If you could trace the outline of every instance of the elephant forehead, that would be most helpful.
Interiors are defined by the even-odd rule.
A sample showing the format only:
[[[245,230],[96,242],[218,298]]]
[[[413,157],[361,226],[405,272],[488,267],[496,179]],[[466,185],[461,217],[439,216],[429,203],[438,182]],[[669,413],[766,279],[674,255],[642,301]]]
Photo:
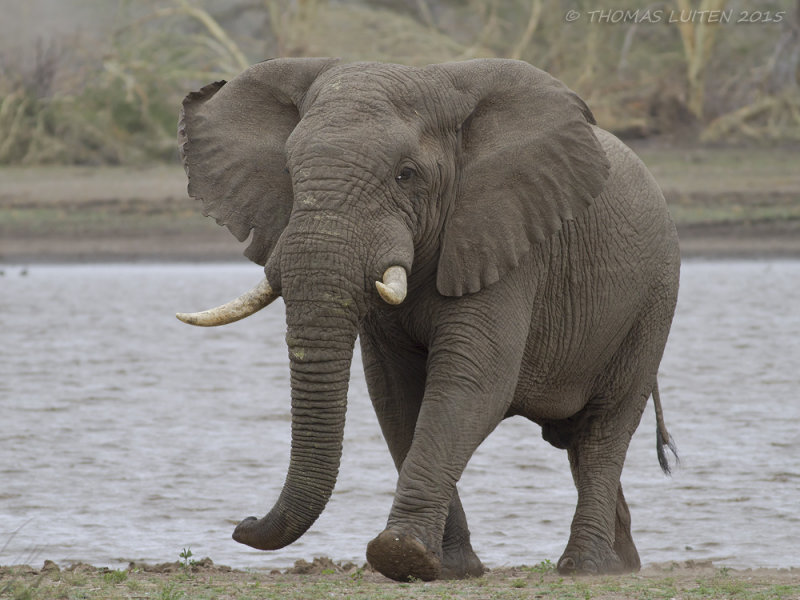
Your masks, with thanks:
[[[306,98],[306,109],[308,113],[318,110],[335,111],[341,114],[351,113],[361,115],[388,116],[394,114],[406,116],[413,113],[422,118],[421,110],[430,102],[435,90],[440,89],[444,83],[436,80],[435,74],[418,68],[392,64],[372,63],[353,63],[337,67],[323,74],[310,89]]]
[[[372,156],[378,162],[389,160],[392,155],[411,153],[418,148],[425,125],[422,121],[403,118],[389,105],[358,99],[343,105],[335,103],[317,105],[303,117],[289,137],[286,143],[287,154],[290,161],[325,156],[347,160],[350,155],[357,155],[363,158]]]
[[[413,153],[418,145],[418,139],[406,128],[371,119],[365,119],[360,122],[337,120],[334,115],[326,114],[323,119],[309,118],[300,122],[287,141],[287,161],[290,167],[302,167],[310,177],[312,168],[321,170],[317,175],[336,165],[353,166],[374,173],[377,177],[381,171],[394,169],[395,160],[400,156]]]

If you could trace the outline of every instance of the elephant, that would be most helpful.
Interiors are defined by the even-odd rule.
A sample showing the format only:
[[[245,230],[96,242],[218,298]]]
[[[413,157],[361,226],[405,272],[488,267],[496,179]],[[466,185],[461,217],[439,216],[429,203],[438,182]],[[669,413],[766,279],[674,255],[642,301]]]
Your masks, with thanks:
[[[485,570],[473,547],[457,484],[473,452],[504,418],[522,415],[540,426],[543,439],[566,451],[578,498],[567,545],[556,567],[562,573],[612,573],[638,570],[641,562],[631,535],[631,516],[619,481],[629,443],[651,394],[657,413],[656,452],[665,471],[672,444],[663,421],[656,377],[677,302],[680,260],[676,230],[657,183],[638,157],[612,134],[598,127],[588,106],[561,81],[525,62],[502,59],[478,59],[417,67],[326,58],[277,58],[253,65],[228,82],[215,82],[184,98],[178,128],[178,143],[191,197],[202,202],[203,211],[248,245],[243,254],[265,269],[255,288],[216,308],[176,316],[198,326],[222,325],[249,316],[282,295],[285,304],[291,392],[292,442],[288,472],[279,497],[265,517],[247,517],[234,529],[234,540],[258,549],[277,550],[297,540],[318,518],[332,494],[340,463],[351,362],[357,338],[360,342],[368,392],[399,476],[386,528],[367,544],[366,557],[374,569],[397,581],[480,576]]]

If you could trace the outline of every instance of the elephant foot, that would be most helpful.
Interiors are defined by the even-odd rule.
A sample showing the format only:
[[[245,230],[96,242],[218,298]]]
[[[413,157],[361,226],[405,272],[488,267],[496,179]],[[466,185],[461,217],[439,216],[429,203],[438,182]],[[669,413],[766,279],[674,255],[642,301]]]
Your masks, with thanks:
[[[611,547],[579,548],[570,544],[558,562],[557,569],[560,574],[569,575],[583,575],[614,574],[633,571],[637,569],[626,567],[624,562]]]
[[[621,561],[623,566],[622,567],[623,572],[638,572],[641,568],[641,561],[637,549],[631,540],[621,540],[618,538],[615,542],[614,547],[614,551]]]
[[[469,543],[449,550],[443,547],[442,568],[438,579],[462,579],[474,577],[480,577],[485,573],[485,568]]]
[[[367,545],[367,559],[371,566],[384,575],[392,579],[405,582],[414,579],[429,581],[439,578],[442,572],[442,561],[417,538],[411,535],[387,529],[380,534]]]

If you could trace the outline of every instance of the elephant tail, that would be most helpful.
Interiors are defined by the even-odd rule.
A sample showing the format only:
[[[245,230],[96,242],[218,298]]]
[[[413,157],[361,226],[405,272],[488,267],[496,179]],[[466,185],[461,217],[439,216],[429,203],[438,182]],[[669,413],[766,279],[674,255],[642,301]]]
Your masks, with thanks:
[[[658,387],[658,382],[656,381],[652,393],[656,415],[657,454],[659,463],[662,470],[667,475],[671,474],[672,468],[666,450],[668,448],[675,458],[676,465],[679,464],[679,458],[677,452],[677,448],[672,438],[669,434],[666,427]]]

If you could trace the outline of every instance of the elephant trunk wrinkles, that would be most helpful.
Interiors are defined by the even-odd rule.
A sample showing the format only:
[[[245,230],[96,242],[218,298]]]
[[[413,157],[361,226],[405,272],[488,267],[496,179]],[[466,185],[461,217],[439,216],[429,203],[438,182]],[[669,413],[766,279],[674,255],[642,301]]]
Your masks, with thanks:
[[[238,525],[233,539],[259,549],[269,550],[281,548],[295,541],[316,521],[327,503],[335,486],[341,456],[350,368],[357,331],[358,317],[355,298],[363,293],[354,282],[355,274],[329,270],[326,276],[316,278],[311,286],[308,277],[308,267],[301,266],[284,273],[282,278],[288,328],[287,341],[291,366],[292,406],[292,438],[290,464],[280,497],[270,512],[262,519],[249,518]],[[304,260],[324,261],[324,254],[318,253],[312,258],[306,249]]]

